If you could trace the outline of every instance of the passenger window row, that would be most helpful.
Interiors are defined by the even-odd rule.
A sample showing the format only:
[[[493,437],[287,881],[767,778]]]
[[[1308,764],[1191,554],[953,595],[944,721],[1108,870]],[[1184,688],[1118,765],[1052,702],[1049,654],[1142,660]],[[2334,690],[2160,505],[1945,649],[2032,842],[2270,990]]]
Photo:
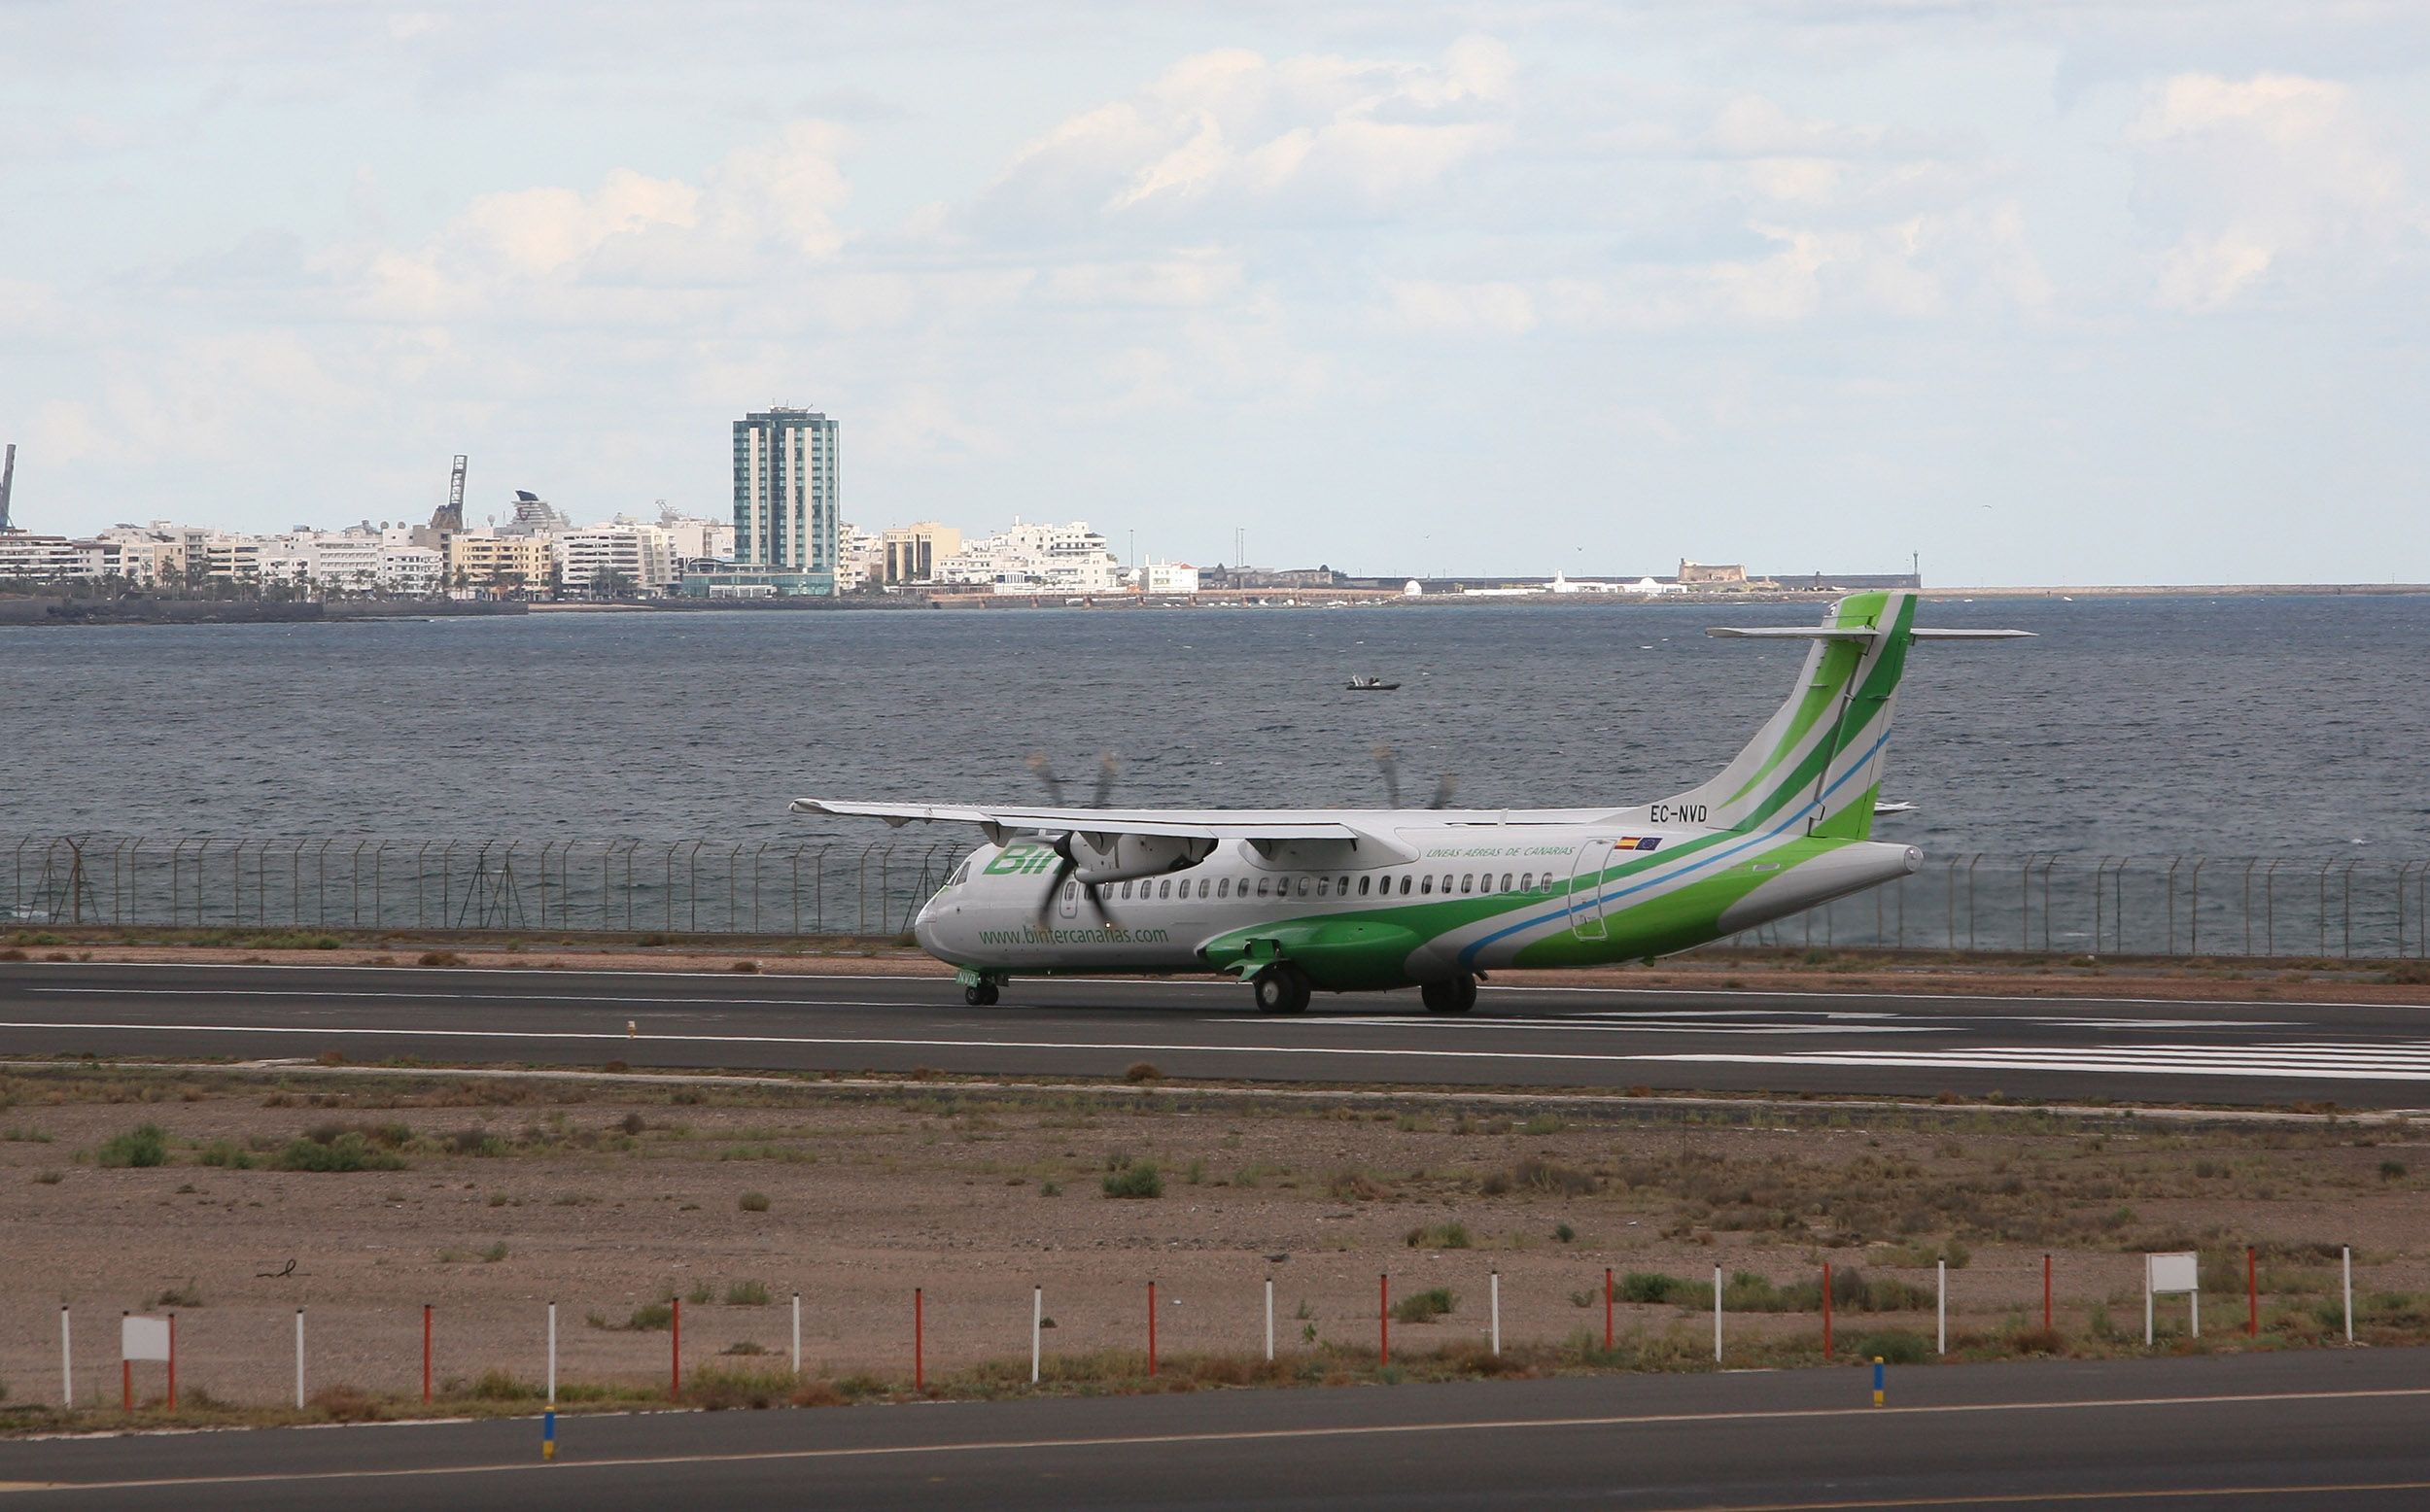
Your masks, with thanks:
[[[1551,895],[1558,890],[1559,877],[1553,873],[1501,873],[1498,879],[1493,873],[1432,874],[1406,873],[1322,876],[1255,874],[1254,897],[1326,899],[1332,897],[1412,896],[1458,895],[1510,893]],[[1225,876],[1154,878],[1106,885],[1104,896],[1119,901],[1152,901],[1233,898],[1236,878]],[[1237,877],[1237,897],[1252,897],[1252,877]],[[1066,886],[1067,896],[1077,884]]]

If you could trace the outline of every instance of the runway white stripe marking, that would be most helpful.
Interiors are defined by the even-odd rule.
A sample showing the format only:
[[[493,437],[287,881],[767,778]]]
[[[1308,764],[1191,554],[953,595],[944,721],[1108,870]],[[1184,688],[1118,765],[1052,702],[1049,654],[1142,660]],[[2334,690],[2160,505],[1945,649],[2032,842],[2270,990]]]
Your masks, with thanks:
[[[2430,1055],[2409,1048],[2375,1053],[2341,1050],[2329,1053],[2290,1051],[2278,1047],[2146,1047],[2114,1051],[2066,1052],[2026,1047],[1949,1051],[1822,1051],[1768,1054],[1726,1052],[1654,1054],[1637,1058],[1672,1062],[1928,1070],[2039,1071],[2100,1075],[2204,1076],[2304,1080],[2430,1082]]]
[[[543,1003],[641,1005],[670,1007],[775,1007],[902,1008],[926,1006],[894,1000],[767,998],[675,998],[573,994],[427,992],[248,988],[216,989],[39,986],[26,989],[29,994],[63,995],[189,997],[218,1000],[231,998],[297,998],[323,1000]]]
[[[976,1048],[999,1050],[1099,1050],[1123,1052],[1250,1054],[1543,1062],[1621,1063],[1674,1057],[1601,1053],[1318,1046],[884,1038],[851,1036],[716,1035],[644,1033],[633,1036],[610,1029],[592,1031],[538,1031],[438,1029],[331,1025],[249,1025],[71,1021],[0,1021],[0,1030],[76,1030],[107,1032],[306,1036],[324,1038],[347,1036],[500,1042],[596,1042],[602,1044],[652,1043],[693,1045],[779,1045],[920,1048]]]
[[[1618,997],[1698,997],[1836,1001],[1990,1003],[2029,1004],[2052,1010],[2068,1004],[2215,1009],[2366,1008],[2408,1009],[2430,1005],[2430,997],[2418,1003],[2359,1000],[2241,1000],[2059,994],[1998,994],[1752,988],[1646,987],[1494,982],[1483,989],[1488,995],[1534,994],[1580,994]],[[732,981],[732,973],[638,970],[603,968],[475,967],[430,968],[360,965],[226,962],[44,962],[0,970],[140,971],[147,970],[405,974],[434,969],[457,976],[479,975],[528,979],[611,976]],[[1177,978],[1104,977],[1054,978],[1060,986],[1140,985],[1211,991],[1238,991],[1232,982]],[[779,979],[880,981],[943,985],[953,981],[948,975],[920,973],[825,973],[784,972]]]

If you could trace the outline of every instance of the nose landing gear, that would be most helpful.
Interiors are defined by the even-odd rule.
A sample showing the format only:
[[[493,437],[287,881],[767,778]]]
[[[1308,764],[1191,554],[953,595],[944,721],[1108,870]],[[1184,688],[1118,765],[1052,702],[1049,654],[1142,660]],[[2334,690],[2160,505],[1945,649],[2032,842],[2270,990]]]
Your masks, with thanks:
[[[966,1006],[977,1008],[992,1007],[998,1002],[1002,979],[974,971],[964,971],[957,974],[963,989],[963,996]]]
[[[1422,1001],[1429,1013],[1442,1014],[1465,1014],[1473,1009],[1476,1000],[1477,985],[1475,977],[1464,975],[1456,978],[1423,983],[1421,990]]]

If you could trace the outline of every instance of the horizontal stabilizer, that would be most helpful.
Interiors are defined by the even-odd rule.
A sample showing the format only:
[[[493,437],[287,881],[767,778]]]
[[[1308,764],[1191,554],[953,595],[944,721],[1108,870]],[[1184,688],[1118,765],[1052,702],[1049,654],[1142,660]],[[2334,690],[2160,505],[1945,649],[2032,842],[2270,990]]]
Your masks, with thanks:
[[[2009,629],[1917,628],[1910,632],[1911,637],[1918,640],[1988,640],[2035,637],[2037,633]]]
[[[1859,642],[1868,642],[1877,638],[1882,633],[1871,626],[1852,626],[1708,627],[1707,636],[1718,638],[1754,638]]]

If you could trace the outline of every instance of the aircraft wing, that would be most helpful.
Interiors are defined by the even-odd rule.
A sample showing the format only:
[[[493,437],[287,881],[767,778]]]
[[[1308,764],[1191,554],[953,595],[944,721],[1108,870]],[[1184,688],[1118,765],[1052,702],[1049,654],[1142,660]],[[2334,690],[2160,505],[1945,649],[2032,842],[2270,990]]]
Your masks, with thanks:
[[[980,825],[993,840],[1014,832],[1117,834],[1192,839],[1260,841],[1358,840],[1363,833],[1346,822],[1299,813],[1286,815],[1235,810],[1074,808],[877,803],[799,798],[788,807],[795,812],[880,818],[895,828],[913,822],[960,822]]]

